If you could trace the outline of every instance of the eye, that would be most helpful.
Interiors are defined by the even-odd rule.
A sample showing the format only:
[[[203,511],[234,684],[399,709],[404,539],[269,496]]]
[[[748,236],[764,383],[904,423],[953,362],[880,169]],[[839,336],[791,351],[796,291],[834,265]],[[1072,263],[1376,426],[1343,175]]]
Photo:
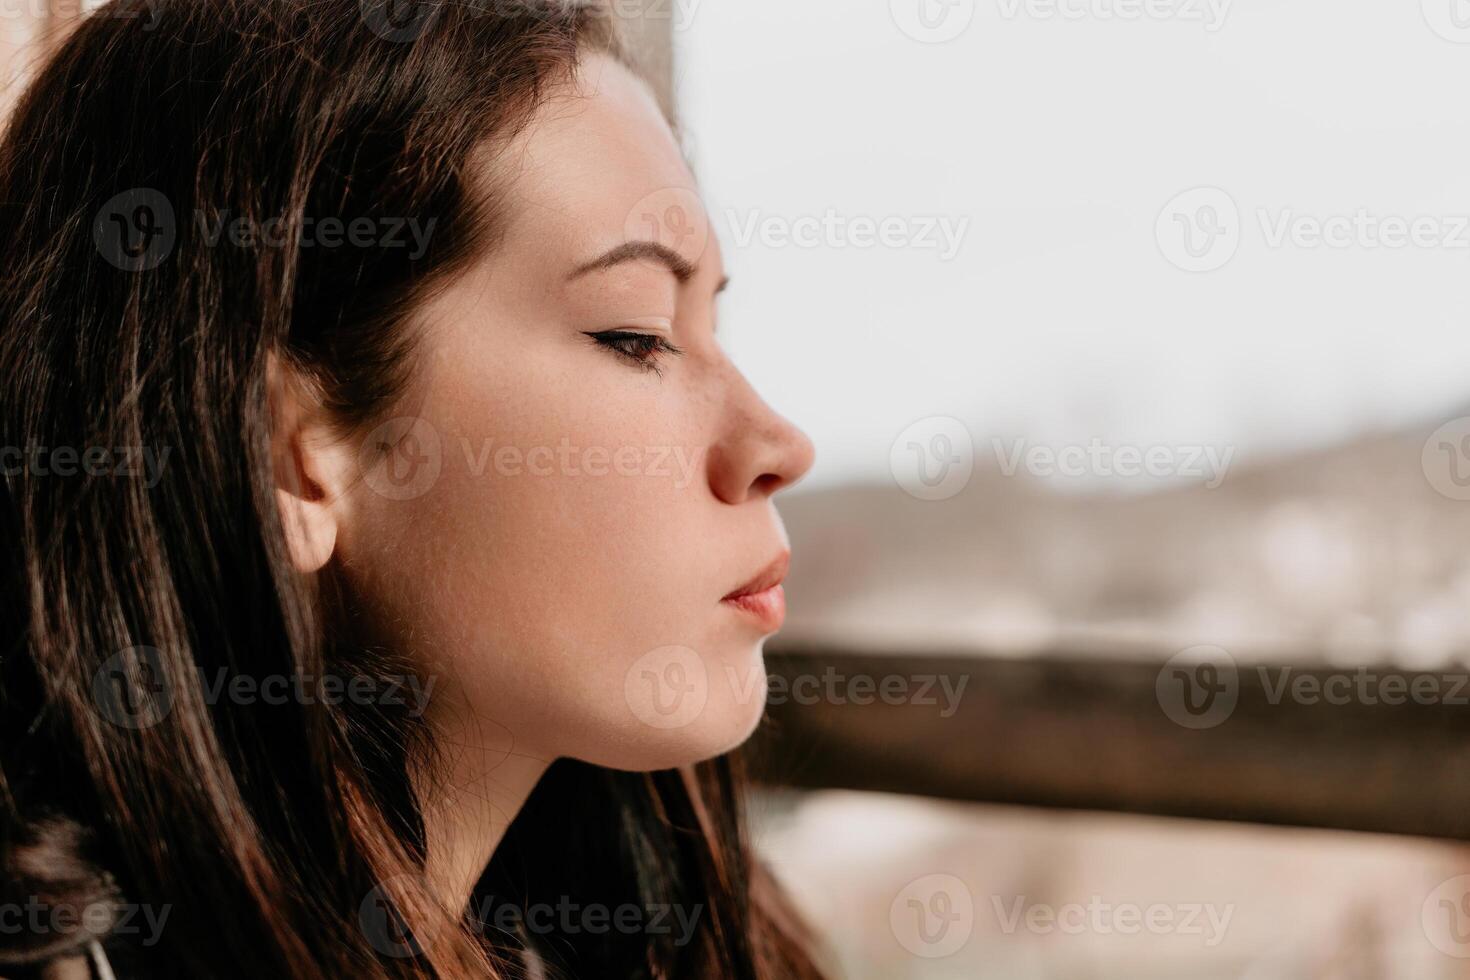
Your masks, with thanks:
[[[661,359],[666,356],[680,356],[684,351],[659,335],[620,330],[584,334],[596,344],[613,352],[622,358],[648,371],[661,374]]]

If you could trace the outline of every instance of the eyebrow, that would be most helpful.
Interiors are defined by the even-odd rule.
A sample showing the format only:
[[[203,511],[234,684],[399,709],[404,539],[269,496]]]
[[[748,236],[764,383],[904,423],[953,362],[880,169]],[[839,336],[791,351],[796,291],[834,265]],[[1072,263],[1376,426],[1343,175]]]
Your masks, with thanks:
[[[697,267],[676,251],[660,243],[649,240],[635,240],[621,244],[599,257],[575,269],[568,278],[573,280],[593,272],[605,270],[632,261],[650,259],[665,265],[681,284],[693,278],[697,271]]]

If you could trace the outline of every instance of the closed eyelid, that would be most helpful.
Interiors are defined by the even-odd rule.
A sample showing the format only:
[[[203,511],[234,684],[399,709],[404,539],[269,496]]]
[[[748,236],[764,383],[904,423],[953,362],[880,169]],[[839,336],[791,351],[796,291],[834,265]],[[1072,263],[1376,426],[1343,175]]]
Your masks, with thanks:
[[[667,332],[673,332],[673,322],[671,318],[655,316],[627,318],[621,321],[622,325],[627,327],[660,330]]]

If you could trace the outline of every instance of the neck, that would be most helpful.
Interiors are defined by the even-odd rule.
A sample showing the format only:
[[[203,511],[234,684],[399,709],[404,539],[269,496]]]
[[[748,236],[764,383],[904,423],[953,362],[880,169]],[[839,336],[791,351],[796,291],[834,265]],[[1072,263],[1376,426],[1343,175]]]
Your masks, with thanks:
[[[552,758],[517,745],[509,733],[497,727],[469,725],[454,731],[437,731],[438,758],[432,771],[420,771],[414,777],[423,812],[427,849],[425,879],[449,909],[465,909],[476,884],[508,828],[552,762]]]

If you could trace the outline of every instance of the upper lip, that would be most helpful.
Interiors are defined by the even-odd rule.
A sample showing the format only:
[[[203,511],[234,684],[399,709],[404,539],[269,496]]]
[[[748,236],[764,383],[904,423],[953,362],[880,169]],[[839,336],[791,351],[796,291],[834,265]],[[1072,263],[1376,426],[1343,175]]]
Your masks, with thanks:
[[[781,584],[786,576],[790,561],[790,551],[784,551],[745,584],[722,598],[726,600],[752,595],[769,590]]]

